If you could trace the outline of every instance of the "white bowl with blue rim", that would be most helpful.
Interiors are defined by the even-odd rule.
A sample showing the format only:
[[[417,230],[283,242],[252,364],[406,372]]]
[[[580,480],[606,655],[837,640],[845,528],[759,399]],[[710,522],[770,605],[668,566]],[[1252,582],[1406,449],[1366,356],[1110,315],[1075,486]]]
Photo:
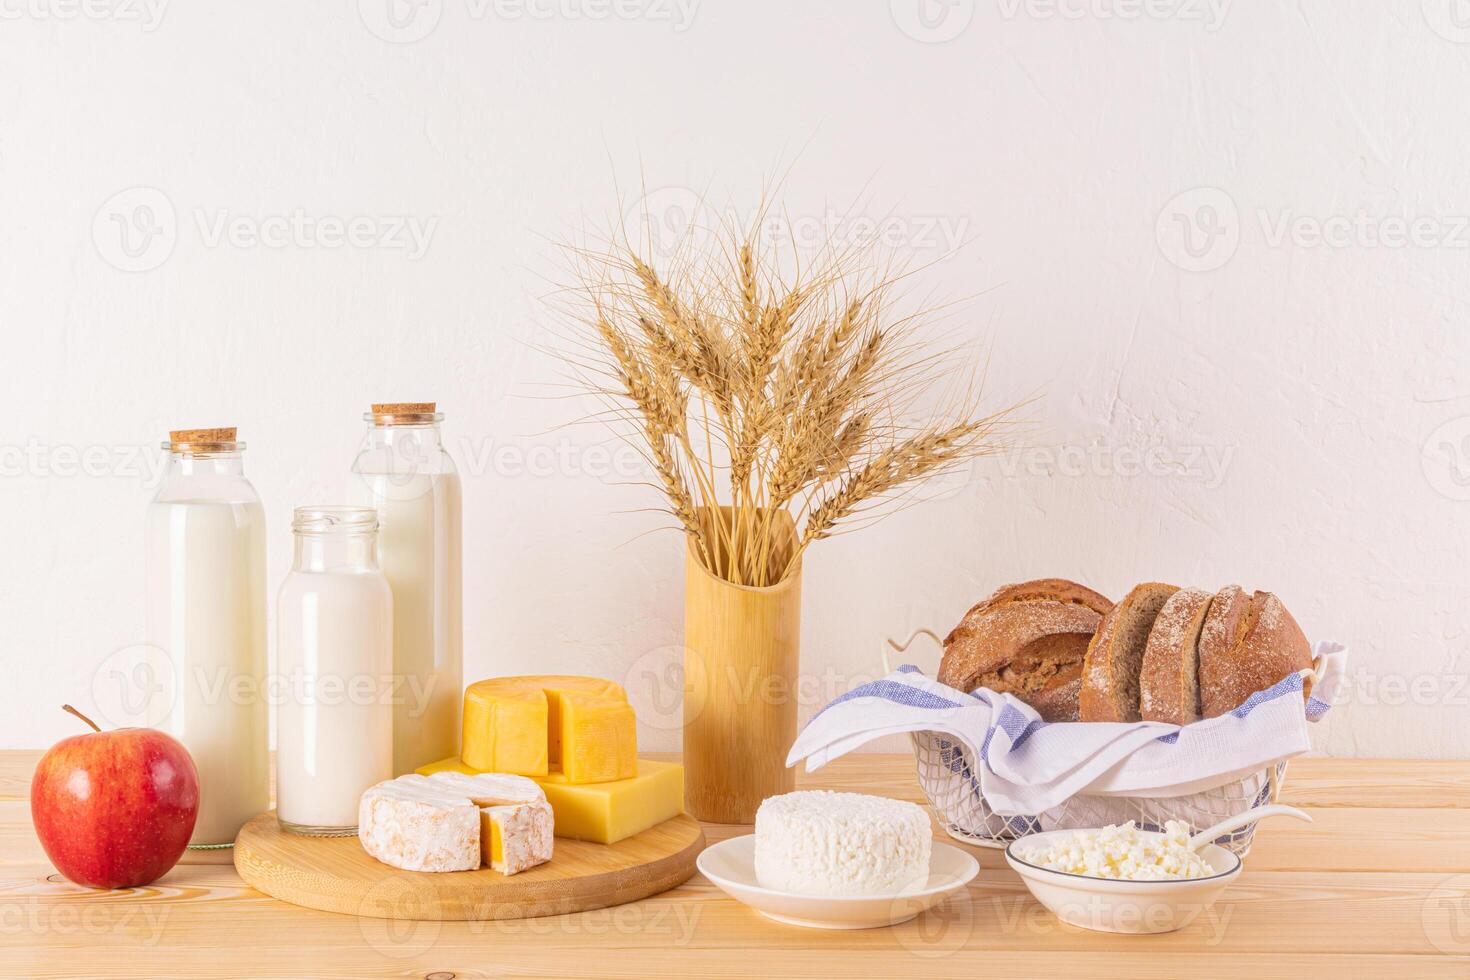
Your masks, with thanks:
[[[1240,856],[1212,842],[1236,827],[1270,816],[1283,815],[1311,821],[1309,814],[1292,807],[1275,804],[1251,809],[1194,835],[1188,845],[1207,864],[1211,874],[1193,878],[1157,880],[1131,880],[1098,877],[1050,869],[1028,860],[1026,856],[1064,842],[1068,837],[1090,831],[1060,830],[1032,834],[1010,843],[1004,852],[1007,862],[1020,876],[1034,897],[1062,921],[1092,931],[1138,935],[1164,933],[1184,928],[1212,906],[1244,869]],[[1140,836],[1165,837],[1156,831],[1137,831]]]

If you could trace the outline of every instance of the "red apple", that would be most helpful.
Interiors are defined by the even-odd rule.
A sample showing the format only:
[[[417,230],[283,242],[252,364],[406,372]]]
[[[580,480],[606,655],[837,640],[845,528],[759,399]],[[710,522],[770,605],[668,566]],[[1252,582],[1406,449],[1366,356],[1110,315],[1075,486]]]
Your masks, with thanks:
[[[99,888],[137,887],[155,881],[173,867],[186,848],[198,814],[199,784],[196,766],[185,748],[168,734],[147,728],[127,728],[104,732],[69,705],[63,708],[90,724],[94,732],[66,738],[47,751],[38,764],[31,784],[31,811],[34,826],[49,859],[62,874],[77,884]]]

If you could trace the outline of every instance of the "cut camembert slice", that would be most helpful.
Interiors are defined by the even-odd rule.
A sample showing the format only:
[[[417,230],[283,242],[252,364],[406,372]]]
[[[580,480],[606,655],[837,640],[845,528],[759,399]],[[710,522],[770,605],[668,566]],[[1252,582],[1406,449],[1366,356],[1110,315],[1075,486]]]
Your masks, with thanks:
[[[508,876],[551,860],[553,845],[553,812],[540,787],[525,777],[495,773],[470,774],[443,772],[427,776],[411,774],[377,784],[362,794],[359,813],[359,838],[367,854],[388,865],[410,871],[444,872],[476,869],[484,863]]]

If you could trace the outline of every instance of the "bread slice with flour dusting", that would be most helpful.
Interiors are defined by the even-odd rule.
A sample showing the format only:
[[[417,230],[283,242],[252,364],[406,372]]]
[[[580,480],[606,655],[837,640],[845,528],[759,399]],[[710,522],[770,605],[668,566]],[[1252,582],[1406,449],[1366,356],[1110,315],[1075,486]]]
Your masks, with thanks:
[[[1199,652],[1198,645],[1202,628],[1213,599],[1212,594],[1201,589],[1183,588],[1171,595],[1163,605],[1149,633],[1143,657],[1139,681],[1140,697],[1139,711],[1143,720],[1185,725],[1200,718]]]
[[[1147,641],[1155,621],[1167,600],[1179,590],[1176,586],[1160,583],[1144,583],[1135,587],[1104,616],[1086,651],[1082,672],[1079,702],[1080,721],[1132,722],[1140,720],[1140,673]]]

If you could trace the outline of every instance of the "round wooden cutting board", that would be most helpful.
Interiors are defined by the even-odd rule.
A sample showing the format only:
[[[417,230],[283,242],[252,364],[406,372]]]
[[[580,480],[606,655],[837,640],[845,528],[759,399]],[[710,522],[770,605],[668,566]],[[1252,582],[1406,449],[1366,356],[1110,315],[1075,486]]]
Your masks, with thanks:
[[[609,845],[555,838],[552,861],[508,877],[487,867],[473,871],[434,873],[403,871],[378,862],[364,851],[356,837],[312,838],[281,831],[273,810],[254,818],[239,832],[234,849],[235,866],[246,883],[275,898],[308,908],[377,918],[439,920],[517,919],[581,911],[632,902],[673,888],[690,878],[706,841],[699,822],[682,814],[631,838]]]

